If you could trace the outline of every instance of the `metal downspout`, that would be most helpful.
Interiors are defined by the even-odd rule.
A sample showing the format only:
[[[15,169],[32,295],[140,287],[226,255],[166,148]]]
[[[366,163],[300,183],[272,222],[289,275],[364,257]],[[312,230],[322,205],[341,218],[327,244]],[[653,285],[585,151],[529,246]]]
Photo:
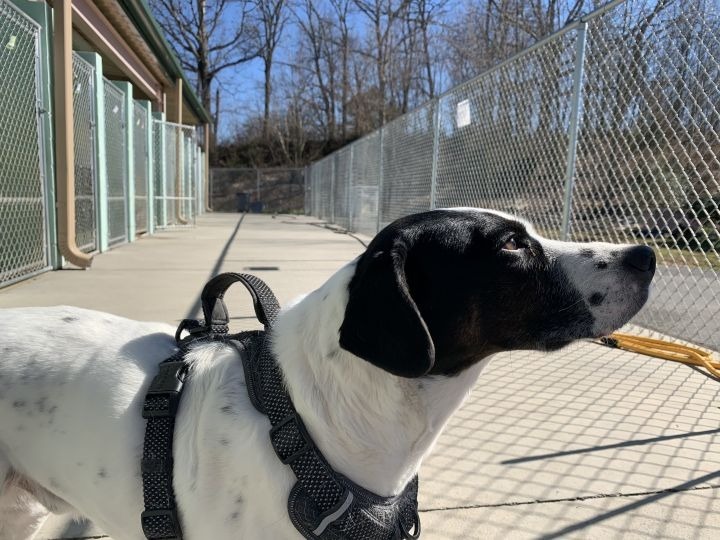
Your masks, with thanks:
[[[61,254],[68,262],[82,268],[88,268],[92,262],[92,256],[81,252],[76,243],[75,212],[74,140],[73,112],[72,45],[72,0],[55,0],[54,5],[54,30],[53,34],[54,62],[53,68],[54,89],[56,170],[58,214],[58,241]]]

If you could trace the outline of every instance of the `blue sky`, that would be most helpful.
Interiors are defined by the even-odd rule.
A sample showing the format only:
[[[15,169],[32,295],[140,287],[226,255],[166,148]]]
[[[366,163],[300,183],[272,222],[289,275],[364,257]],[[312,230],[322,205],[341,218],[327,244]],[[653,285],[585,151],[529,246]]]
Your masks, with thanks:
[[[235,129],[238,123],[242,123],[245,119],[262,114],[263,108],[263,89],[264,81],[263,64],[261,59],[255,59],[236,68],[227,69],[218,79],[222,89],[221,106],[220,139],[227,138],[235,134]],[[286,65],[293,60],[299,38],[299,31],[293,14],[289,12],[283,35],[275,56],[273,72],[276,77],[283,69],[287,69]],[[365,17],[357,13],[350,17],[350,21],[354,26],[356,30],[362,30],[362,26],[366,24]],[[456,8],[462,4],[462,0],[449,0],[447,10]],[[328,5],[327,2],[321,1],[320,5]]]
[[[255,59],[235,68],[226,69],[215,82],[221,86],[221,117],[219,134],[221,139],[227,139],[235,134],[238,126],[248,119],[263,114],[263,87],[264,83],[263,64],[261,59]],[[288,12],[287,19],[282,38],[275,55],[273,73],[276,81],[282,70],[287,69],[287,64],[293,61],[300,32],[293,14]],[[470,0],[449,0],[445,8],[444,22],[452,24],[455,16]],[[367,24],[364,15],[356,13],[349,18],[358,33],[363,33],[363,26]],[[225,20],[236,22],[237,14],[229,13]],[[327,7],[330,11],[328,2],[321,0],[316,5]],[[276,82],[275,97],[281,90]],[[447,82],[440,84],[442,90],[446,90]]]
[[[262,59],[258,58],[234,68],[227,69],[220,76],[218,81],[222,90],[221,99],[220,139],[231,137],[235,134],[237,125],[254,116],[262,115],[264,104],[263,100],[264,86],[264,67]],[[288,63],[294,60],[296,45],[299,39],[299,30],[293,14],[288,12],[282,38],[275,53],[273,71],[275,78],[286,68]],[[361,18],[356,16],[357,25],[362,24]]]

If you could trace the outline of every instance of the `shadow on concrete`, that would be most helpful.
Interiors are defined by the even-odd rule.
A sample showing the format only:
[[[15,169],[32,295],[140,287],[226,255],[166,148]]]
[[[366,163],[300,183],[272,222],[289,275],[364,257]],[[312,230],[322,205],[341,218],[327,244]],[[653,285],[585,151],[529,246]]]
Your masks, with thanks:
[[[213,268],[208,277],[208,280],[217,275],[222,267],[228,252],[240,228],[246,214],[247,213],[243,213],[237,223],[234,229],[223,248]],[[201,309],[201,304],[200,293],[199,291],[192,306],[188,311],[185,317],[189,319],[196,318],[199,316]]]
[[[709,430],[692,432],[637,440],[625,441],[618,443],[590,447],[572,450],[525,457],[502,461],[500,463],[504,465],[508,465],[561,457],[592,452],[650,444],[685,438],[717,434],[720,433],[720,428]]]
[[[539,536],[537,540],[550,540],[563,537],[598,523],[637,509],[641,507],[658,501],[671,495],[681,492],[696,489],[708,489],[706,488],[698,488],[699,485],[720,477],[720,471],[715,471],[670,488],[657,492],[653,493],[642,499],[620,507],[608,512],[563,528],[555,532]]]

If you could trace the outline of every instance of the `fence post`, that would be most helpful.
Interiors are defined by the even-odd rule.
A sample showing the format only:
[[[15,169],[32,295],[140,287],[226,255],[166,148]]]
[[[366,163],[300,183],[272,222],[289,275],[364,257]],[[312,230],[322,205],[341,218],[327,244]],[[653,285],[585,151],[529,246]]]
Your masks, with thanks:
[[[40,26],[36,44],[36,87],[37,118],[39,129],[38,147],[40,154],[39,168],[42,176],[44,224],[47,236],[42,240],[46,243],[45,250],[48,266],[61,269],[63,262],[59,247],[57,233],[55,175],[53,113],[52,72],[51,68],[52,58],[52,8],[44,2],[40,3],[27,1],[19,2],[10,2],[19,10],[26,14]]]
[[[208,189],[207,187],[208,193],[208,199],[207,204],[210,209],[214,212],[214,208],[212,205],[214,184],[213,179],[213,168],[208,167],[205,173],[207,175]],[[207,156],[206,158],[206,166],[209,162]]]
[[[260,180],[261,174],[260,169],[256,167],[255,169],[256,177],[256,202],[260,202],[261,200],[260,185]]]
[[[577,33],[575,66],[573,82],[573,88],[569,129],[569,135],[568,150],[565,179],[565,186],[562,227],[562,239],[567,240],[569,233],[573,194],[578,131],[581,120],[582,95],[587,23],[583,21],[578,27]]]
[[[319,187],[317,181],[317,161],[311,165],[310,170],[311,201],[311,215],[315,217],[319,217]]]
[[[196,195],[195,197],[196,217],[201,215],[205,207],[204,194],[204,185],[202,173],[202,168],[201,164],[203,159],[201,149],[197,141],[194,146],[195,164],[194,171],[195,169],[195,185]]]
[[[311,194],[311,202],[312,206],[311,215],[315,217],[319,217],[319,187],[317,183],[317,162],[312,165],[310,170]]]
[[[154,214],[155,210],[154,199],[155,193],[154,174],[153,129],[152,103],[149,101],[145,101],[145,120],[147,125],[145,146],[147,155],[146,165],[147,183],[146,191],[147,193],[147,234],[151,235],[155,233],[155,219]]]
[[[310,165],[306,165],[303,169],[304,194],[304,215],[311,215],[308,211],[309,205],[310,204],[309,197],[308,177]]]
[[[167,166],[166,143],[165,116],[164,112],[153,113],[153,131],[158,125],[158,131],[157,136],[153,138],[154,148],[159,149],[155,156],[155,171],[154,178],[157,177],[158,183],[156,184],[157,190],[155,194],[159,202],[158,206],[159,210],[156,223],[158,227],[167,227],[167,213],[166,184]]]
[[[347,188],[346,186],[347,192],[346,196],[347,198],[347,202],[346,207],[348,216],[347,229],[350,231],[354,231],[353,222],[353,210],[352,206],[353,199],[351,193],[352,188],[353,172],[354,152],[354,148],[355,144],[354,143],[350,145],[349,154],[348,175]]]
[[[430,193],[430,209],[432,210],[436,208],[436,196],[437,174],[439,150],[440,117],[440,109],[441,101],[439,97],[435,101],[435,107],[433,113],[433,128],[434,132],[433,137],[433,144],[432,167]]]
[[[205,160],[205,153],[199,145],[197,149],[198,169],[198,188],[200,195],[200,205],[198,208],[198,215],[202,215],[206,213],[206,209],[209,203],[207,200],[207,184],[204,170]]]
[[[335,224],[335,185],[336,181],[335,177],[336,173],[336,169],[335,163],[337,158],[337,154],[333,152],[327,159],[329,160],[330,166],[330,223]]]
[[[382,203],[382,196],[384,180],[384,169],[383,165],[384,145],[384,141],[385,127],[380,128],[379,173],[378,181],[377,202],[377,210],[376,233],[380,231],[381,225]]]

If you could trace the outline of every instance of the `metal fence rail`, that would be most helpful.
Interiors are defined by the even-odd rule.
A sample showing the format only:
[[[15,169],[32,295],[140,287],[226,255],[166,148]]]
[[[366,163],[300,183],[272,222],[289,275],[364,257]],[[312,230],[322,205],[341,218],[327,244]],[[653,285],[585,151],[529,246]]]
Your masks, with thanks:
[[[670,3],[661,9],[645,10],[639,2],[617,0],[483,74],[310,166],[307,171],[306,212],[369,235],[401,215],[436,207],[471,206],[494,208],[529,218],[546,236],[580,241],[599,240],[653,245],[659,257],[653,297],[634,321],[652,330],[720,349],[720,83],[720,14],[715,3],[696,2]]]
[[[94,101],[95,91],[94,86],[95,68],[75,53],[73,57],[73,112],[74,134],[75,184],[76,241],[80,250],[87,252],[93,252],[98,249],[97,238],[97,211],[96,204],[97,180],[95,160],[95,118]]]
[[[127,211],[126,164],[125,119],[125,103],[123,93],[110,81],[104,78],[105,124],[107,191],[108,225],[108,244],[112,246],[127,241],[128,220]]]
[[[13,4],[0,0],[0,95],[0,284],[5,285],[49,268],[47,229],[47,213],[45,207],[45,173],[42,160],[42,130],[40,120],[39,27],[14,8]]]

